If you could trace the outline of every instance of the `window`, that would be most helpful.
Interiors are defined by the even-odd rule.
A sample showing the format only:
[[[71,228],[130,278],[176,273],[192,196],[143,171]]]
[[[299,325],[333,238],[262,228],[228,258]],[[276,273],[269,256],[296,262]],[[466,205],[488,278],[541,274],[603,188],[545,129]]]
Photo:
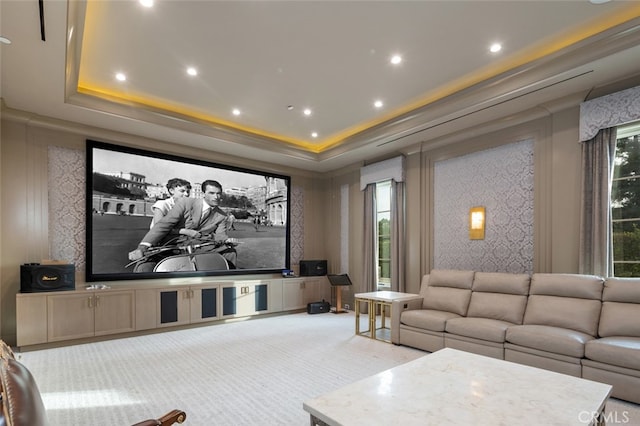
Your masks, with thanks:
[[[376,212],[377,234],[377,252],[378,290],[386,290],[390,289],[391,283],[391,268],[390,270],[391,255],[391,180],[376,183]]]
[[[612,184],[611,197],[612,236],[614,270],[613,275],[619,277],[640,277],[640,121],[629,125],[619,127],[617,133],[616,151]]]

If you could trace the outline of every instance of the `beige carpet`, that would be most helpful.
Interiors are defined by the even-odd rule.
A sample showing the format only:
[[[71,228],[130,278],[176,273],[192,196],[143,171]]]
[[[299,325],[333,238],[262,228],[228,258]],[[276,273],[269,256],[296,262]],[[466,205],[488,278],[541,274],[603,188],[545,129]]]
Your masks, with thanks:
[[[353,313],[309,315],[305,313],[258,319],[122,339],[21,353],[21,360],[33,373],[43,396],[51,426],[91,425],[96,426],[126,425],[157,416],[176,408],[187,411],[186,425],[309,425],[309,416],[301,407],[304,401],[352,382],[423,356],[424,352],[355,336]],[[618,421],[606,424],[640,425],[640,408],[636,405],[614,400],[608,404],[609,417]]]

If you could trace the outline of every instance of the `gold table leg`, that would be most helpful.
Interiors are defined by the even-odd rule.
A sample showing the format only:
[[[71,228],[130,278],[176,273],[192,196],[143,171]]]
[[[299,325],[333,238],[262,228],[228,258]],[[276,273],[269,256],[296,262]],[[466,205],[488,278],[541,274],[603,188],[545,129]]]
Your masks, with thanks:
[[[369,317],[369,323],[371,338],[374,339],[376,338],[376,316],[375,307],[376,309],[375,301],[371,300],[368,301]]]
[[[360,299],[355,299],[355,331],[356,335],[360,335]]]

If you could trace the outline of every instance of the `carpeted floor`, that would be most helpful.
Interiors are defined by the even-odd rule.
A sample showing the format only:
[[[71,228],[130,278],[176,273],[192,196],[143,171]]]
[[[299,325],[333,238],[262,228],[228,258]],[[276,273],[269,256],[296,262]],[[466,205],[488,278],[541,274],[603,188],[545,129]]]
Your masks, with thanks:
[[[177,407],[187,412],[186,425],[263,425],[308,425],[310,416],[301,408],[304,401],[358,380],[425,355],[421,351],[377,341],[354,335],[354,318],[352,313],[340,315],[329,314],[309,315],[302,313],[181,330],[143,336],[22,353],[21,360],[33,373],[43,397],[51,426],[91,425],[96,426],[128,425],[148,418],[157,417]],[[612,399],[607,407],[610,418],[627,425],[640,425],[640,407]]]

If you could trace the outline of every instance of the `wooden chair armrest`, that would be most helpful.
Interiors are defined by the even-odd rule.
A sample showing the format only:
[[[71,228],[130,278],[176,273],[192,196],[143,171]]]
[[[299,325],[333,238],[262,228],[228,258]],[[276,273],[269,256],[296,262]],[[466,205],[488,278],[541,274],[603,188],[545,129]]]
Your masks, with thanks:
[[[131,426],[170,426],[176,423],[183,423],[186,418],[186,413],[181,410],[175,409],[170,412],[164,415],[158,419],[151,419],[140,422]]]

